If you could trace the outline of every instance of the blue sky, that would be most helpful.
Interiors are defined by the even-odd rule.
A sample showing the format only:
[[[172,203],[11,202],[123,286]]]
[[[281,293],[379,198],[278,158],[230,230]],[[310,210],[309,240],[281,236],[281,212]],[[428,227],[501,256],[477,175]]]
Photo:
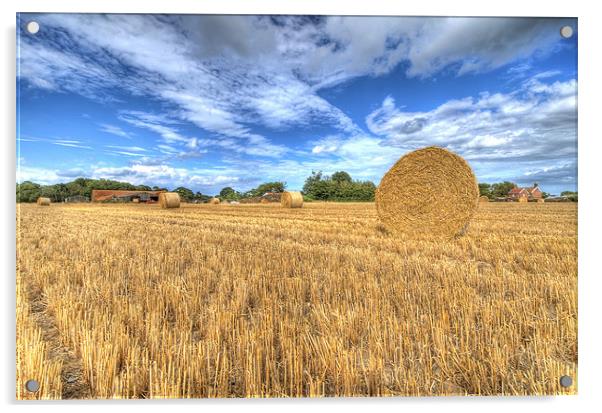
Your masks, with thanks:
[[[443,146],[467,158],[481,183],[511,180],[525,186],[536,181],[548,193],[577,189],[577,35],[563,40],[559,27],[570,24],[577,31],[576,19],[500,18],[454,18],[251,16],[22,14],[18,16],[18,111],[17,179],[46,183],[66,182],[80,176],[113,179],[172,188],[182,185],[212,195],[227,185],[245,191],[265,181],[285,180],[289,189],[299,189],[312,170],[329,174],[338,170],[348,171],[354,179],[378,181],[391,165],[406,152],[430,145]],[[36,19],[42,28],[35,36],[26,32],[25,23]]]

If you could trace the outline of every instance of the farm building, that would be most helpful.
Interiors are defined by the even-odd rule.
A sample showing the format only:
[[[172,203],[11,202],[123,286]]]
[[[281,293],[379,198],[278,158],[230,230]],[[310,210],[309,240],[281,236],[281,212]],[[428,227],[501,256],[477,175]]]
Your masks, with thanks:
[[[165,191],[146,191],[124,190],[92,190],[92,194],[91,198],[92,202],[133,202],[136,198],[140,202],[157,202],[159,198],[159,194]]]
[[[522,198],[529,200],[534,200],[543,199],[543,193],[539,188],[537,183],[533,183],[535,184],[531,187],[515,187],[509,191],[508,195],[509,199],[514,201],[518,201]]]
[[[75,196],[66,197],[64,201],[66,203],[86,203],[90,202],[90,199],[88,197],[80,195],[73,195]]]

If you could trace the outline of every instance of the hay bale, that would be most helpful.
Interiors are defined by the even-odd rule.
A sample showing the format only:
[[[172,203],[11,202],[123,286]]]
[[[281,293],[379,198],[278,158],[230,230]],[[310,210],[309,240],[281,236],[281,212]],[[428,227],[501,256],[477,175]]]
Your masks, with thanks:
[[[528,202],[528,198],[526,197],[519,197],[518,200],[519,203],[526,203]]]
[[[486,196],[484,195],[479,197],[479,202],[484,203],[485,203],[489,202],[489,198]]]
[[[160,207],[164,209],[171,208],[180,208],[180,197],[178,193],[174,192],[161,192],[159,195],[159,201]]]
[[[38,206],[48,206],[52,203],[51,202],[50,198],[44,197],[39,197],[36,202]]]
[[[132,201],[134,203],[138,203],[140,202],[139,198],[133,198]]]
[[[400,158],[383,177],[375,193],[377,214],[388,230],[393,233],[416,234],[421,233],[433,236],[453,237],[464,233],[477,208],[479,193],[476,177],[467,162],[459,156],[447,150],[437,147],[427,147],[407,154]]]
[[[295,191],[287,191],[282,194],[281,199],[281,206],[285,208],[301,208],[303,205],[303,196],[301,192]]]
[[[208,202],[209,204],[213,204],[215,205],[220,204],[220,199],[215,197],[211,198]]]
[[[262,204],[269,204],[270,202],[269,200],[265,199],[261,199],[260,202]]]
[[[537,203],[545,203],[545,199],[541,198],[539,199],[537,199]]]

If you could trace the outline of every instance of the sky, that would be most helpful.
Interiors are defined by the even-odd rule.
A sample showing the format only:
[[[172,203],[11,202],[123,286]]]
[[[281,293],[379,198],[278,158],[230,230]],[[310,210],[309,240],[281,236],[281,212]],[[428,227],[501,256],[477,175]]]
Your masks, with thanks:
[[[525,18],[450,18],[394,17],[58,14],[18,14],[17,20],[17,182],[28,180],[44,184],[70,181],[78,177],[103,178],[173,188],[180,186],[213,195],[226,185],[243,192],[267,181],[286,181],[288,190],[299,190],[312,171],[348,171],[354,179],[379,182],[384,173],[406,152],[432,145],[442,146],[466,158],[480,182],[512,181],[525,186],[537,182],[544,191],[554,194],[577,188],[577,19]],[[41,25],[38,33],[29,35],[24,26],[33,19]],[[560,36],[560,27],[570,24],[575,34],[567,40]]]

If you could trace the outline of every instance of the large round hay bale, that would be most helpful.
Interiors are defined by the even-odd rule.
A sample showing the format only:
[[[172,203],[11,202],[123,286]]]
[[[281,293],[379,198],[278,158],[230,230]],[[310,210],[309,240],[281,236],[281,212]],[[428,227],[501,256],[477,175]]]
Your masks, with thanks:
[[[180,197],[178,193],[174,192],[161,192],[159,195],[159,201],[160,207],[165,209],[170,208],[180,208]]]
[[[37,205],[42,206],[48,206],[52,203],[51,202],[50,198],[44,197],[39,197],[36,202],[37,202]]]
[[[281,199],[281,206],[285,208],[301,208],[303,205],[303,196],[301,192],[295,191],[287,191],[282,194]]]
[[[378,216],[388,230],[394,233],[416,234],[420,233],[437,236],[452,237],[464,233],[477,207],[479,192],[475,175],[466,161],[459,156],[447,150],[437,147],[427,147],[407,154],[398,160],[383,177],[376,191],[375,197]]]
[[[485,203],[489,202],[489,198],[486,196],[484,195],[479,197],[479,202],[481,203]]]
[[[522,203],[526,203],[528,202],[528,198],[526,197],[519,197],[518,200],[518,202]]]
[[[215,197],[211,198],[208,202],[209,204],[213,204],[215,205],[220,204],[220,199]]]

